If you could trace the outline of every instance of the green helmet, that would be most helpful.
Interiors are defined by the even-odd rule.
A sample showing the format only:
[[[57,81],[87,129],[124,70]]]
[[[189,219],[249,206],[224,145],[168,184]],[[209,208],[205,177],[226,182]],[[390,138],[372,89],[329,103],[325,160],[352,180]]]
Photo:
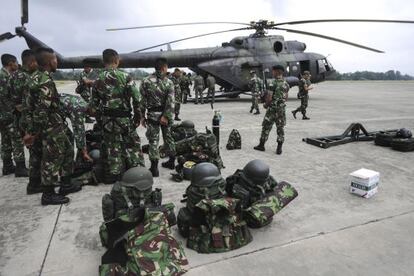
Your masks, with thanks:
[[[269,178],[270,173],[270,169],[268,165],[264,162],[261,160],[256,159],[251,161],[247,163],[243,169],[243,175],[251,182],[256,185],[261,185],[266,182]]]
[[[130,188],[134,188],[138,190],[139,191],[145,191],[151,189],[153,184],[153,179],[152,175],[149,170],[143,167],[133,167],[126,171],[123,176],[121,181],[120,182],[121,185]]]
[[[181,126],[185,128],[189,128],[194,129],[195,127],[194,122],[193,122],[190,120],[184,120],[181,124]]]

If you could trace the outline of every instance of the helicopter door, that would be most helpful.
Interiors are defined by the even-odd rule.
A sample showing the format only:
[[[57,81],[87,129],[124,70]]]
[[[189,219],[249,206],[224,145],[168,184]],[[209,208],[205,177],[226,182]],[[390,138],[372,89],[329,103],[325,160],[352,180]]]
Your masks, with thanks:
[[[308,71],[312,71],[310,69],[310,61],[308,60],[304,60],[299,62],[300,64],[300,72]]]
[[[300,63],[298,62],[290,62],[289,64],[288,62],[287,72],[288,70],[288,75],[291,76],[299,76],[300,74]]]

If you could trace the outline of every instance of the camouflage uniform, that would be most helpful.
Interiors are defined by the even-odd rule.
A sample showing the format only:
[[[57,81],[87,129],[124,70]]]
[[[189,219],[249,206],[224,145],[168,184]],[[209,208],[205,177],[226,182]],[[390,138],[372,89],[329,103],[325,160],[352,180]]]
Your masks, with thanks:
[[[183,99],[183,103],[186,103],[187,101],[188,96],[191,96],[190,89],[191,83],[192,85],[191,77],[187,75],[182,75],[180,79],[180,87],[182,94]]]
[[[160,158],[158,146],[159,144],[159,133],[161,128],[164,144],[167,150],[169,156],[175,156],[175,144],[171,134],[171,129],[173,109],[174,91],[174,83],[166,77],[162,77],[158,71],[156,73],[144,79],[141,85],[141,90],[144,104],[143,105],[146,111],[146,117],[147,129],[146,134],[149,144],[149,159],[152,161],[159,160]],[[168,119],[168,125],[166,126],[160,125],[160,118],[163,116]]]
[[[106,161],[106,173],[114,176],[119,175],[126,169],[137,166],[144,166],[144,160],[141,148],[140,138],[137,133],[135,124],[139,122],[141,115],[141,94],[128,74],[116,69],[103,69],[99,74],[94,86],[91,105],[94,110],[101,112],[101,120],[103,131],[104,154]],[[131,118],[132,108],[135,117]],[[131,106],[131,98],[132,100],[132,107]]]
[[[306,109],[308,105],[308,101],[309,97],[308,91],[305,90],[305,86],[309,87],[311,86],[311,82],[309,79],[307,80],[304,78],[302,78],[299,83],[299,88],[298,97],[299,97],[301,101],[301,105],[294,111],[295,113],[300,111],[305,118],[306,116]]]
[[[96,79],[97,75],[95,71],[91,69],[91,70],[88,74],[85,70],[81,72],[79,77],[78,84],[78,85],[75,91],[77,93],[88,103],[89,103],[91,96],[92,91],[92,86],[83,82],[86,80],[92,80]]]
[[[26,106],[26,100],[28,96],[29,92],[29,84],[31,73],[27,71],[23,68],[21,68],[12,75],[11,83],[12,95],[11,95],[16,108],[15,115],[15,119],[16,125],[22,132],[26,127],[23,125],[25,121],[21,119],[25,117],[27,107]]]
[[[250,111],[251,112],[255,109],[258,114],[259,110],[259,100],[261,96],[262,91],[263,83],[261,79],[255,75],[250,79],[249,86],[250,89],[252,94],[252,103]]]
[[[203,95],[203,90],[205,89],[204,80],[202,76],[201,75],[197,75],[194,80],[195,101],[196,105],[197,104],[199,100],[200,97],[200,101],[203,105],[204,102]]]
[[[180,82],[180,78],[175,77],[173,73],[170,78],[174,85],[175,99],[174,112],[176,116],[177,119],[180,112],[181,103],[183,102],[183,92],[181,89]]]
[[[274,123],[276,124],[277,130],[277,143],[284,143],[284,126],[286,125],[285,102],[287,98],[287,94],[289,90],[289,86],[287,82],[282,78],[280,79],[274,79],[270,85],[269,89],[269,93],[272,93],[272,96],[270,106],[268,106],[265,116],[262,123],[262,130],[260,139],[260,143],[264,144],[267,140]]]
[[[30,90],[30,100],[33,104],[27,128],[27,132],[32,135],[37,135],[36,140],[41,140],[42,146],[41,169],[42,185],[46,187],[51,187],[57,182],[59,174],[63,177],[68,177],[72,174],[73,166],[73,157],[74,153],[72,144],[67,134],[70,132],[64,118],[60,113],[59,95],[54,82],[49,72],[45,71],[36,71],[32,76],[29,84]]]
[[[15,106],[12,95],[11,96],[12,90],[10,80],[11,80],[11,76],[9,72],[4,68],[0,69],[0,122],[1,144],[1,156],[2,160],[7,162],[11,162],[12,154],[15,162],[24,162],[25,160],[23,143],[22,142],[22,138],[18,127],[15,123],[15,118],[13,114],[15,113]]]
[[[207,97],[207,98],[211,97],[211,101],[214,105],[215,99],[215,87],[216,81],[214,77],[210,75],[209,75],[206,80],[208,90]]]

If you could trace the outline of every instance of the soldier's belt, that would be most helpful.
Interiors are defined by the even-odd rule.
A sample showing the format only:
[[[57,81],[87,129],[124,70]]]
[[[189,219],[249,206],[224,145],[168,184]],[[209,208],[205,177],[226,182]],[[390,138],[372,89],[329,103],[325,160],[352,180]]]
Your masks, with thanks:
[[[105,109],[103,112],[104,117],[105,116],[112,117],[123,118],[127,118],[131,117],[131,111],[129,110],[110,109],[109,109]]]

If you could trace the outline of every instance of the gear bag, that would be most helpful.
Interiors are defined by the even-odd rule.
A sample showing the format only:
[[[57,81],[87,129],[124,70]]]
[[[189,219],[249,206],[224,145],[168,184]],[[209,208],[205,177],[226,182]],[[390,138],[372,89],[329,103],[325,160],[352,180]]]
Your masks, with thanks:
[[[226,146],[227,150],[241,149],[241,136],[237,129],[233,129],[230,134],[228,140],[227,144]]]

